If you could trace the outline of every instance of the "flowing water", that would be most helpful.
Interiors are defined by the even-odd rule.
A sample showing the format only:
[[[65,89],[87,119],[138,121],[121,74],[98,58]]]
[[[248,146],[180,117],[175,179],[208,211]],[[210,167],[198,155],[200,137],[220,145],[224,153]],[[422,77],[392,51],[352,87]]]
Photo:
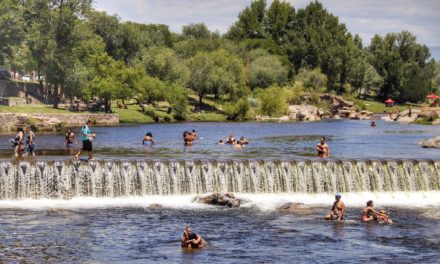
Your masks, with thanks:
[[[224,124],[192,124],[202,138],[191,148],[182,148],[180,130],[189,129],[187,124],[98,128],[97,161],[77,162],[67,159],[56,141],[62,141],[62,137],[53,135],[37,135],[40,156],[45,153],[52,155],[30,160],[13,161],[4,159],[0,161],[0,263],[207,263],[357,263],[365,261],[376,263],[437,263],[440,258],[440,163],[438,150],[426,150],[417,146],[417,141],[440,132],[437,127],[397,126],[380,123],[376,131],[364,126],[369,123],[344,121],[307,124],[281,124],[227,123],[234,134],[247,136],[252,142],[244,151],[233,151],[229,146],[216,146],[215,141],[224,134]],[[395,222],[391,225],[365,224],[360,221],[360,212],[366,201],[373,199],[377,208],[386,208]],[[213,192],[232,192],[243,201],[239,208],[215,207],[194,202],[196,197]],[[189,224],[209,242],[206,249],[192,251],[181,250],[178,240],[183,228]],[[335,192],[342,192],[347,209],[347,221],[340,223],[322,221],[323,216],[329,211]],[[313,146],[319,138],[318,131],[331,139],[332,159],[319,159],[313,156]],[[277,210],[279,206],[290,202],[302,202],[313,209],[310,215],[285,214]],[[152,130],[157,136],[158,145],[147,149],[136,143],[146,130]],[[10,150],[6,143],[2,145],[4,157]]]

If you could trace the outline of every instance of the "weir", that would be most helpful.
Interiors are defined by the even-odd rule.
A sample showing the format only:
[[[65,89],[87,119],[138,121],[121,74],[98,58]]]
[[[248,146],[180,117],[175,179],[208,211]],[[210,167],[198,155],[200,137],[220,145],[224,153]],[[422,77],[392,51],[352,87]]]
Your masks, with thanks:
[[[116,197],[154,195],[198,194],[216,192],[261,193],[324,193],[347,192],[386,192],[409,191],[440,191],[440,161],[428,160],[272,160],[161,160],[126,161],[103,160],[90,162],[54,161],[20,162],[0,161],[0,200],[29,199],[67,199],[75,197]]]

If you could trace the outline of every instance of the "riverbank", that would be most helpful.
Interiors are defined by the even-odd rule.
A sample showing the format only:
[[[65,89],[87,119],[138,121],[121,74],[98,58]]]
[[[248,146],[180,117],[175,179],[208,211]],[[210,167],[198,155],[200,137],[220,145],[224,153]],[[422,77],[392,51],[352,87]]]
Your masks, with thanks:
[[[3,124],[0,128],[0,132],[6,133],[14,131],[19,127],[32,126],[36,132],[57,132],[61,131],[66,127],[80,126],[90,119],[97,125],[105,126],[106,125],[118,125],[120,122],[118,114],[95,114],[90,113],[76,114],[54,113],[0,113],[0,123]]]

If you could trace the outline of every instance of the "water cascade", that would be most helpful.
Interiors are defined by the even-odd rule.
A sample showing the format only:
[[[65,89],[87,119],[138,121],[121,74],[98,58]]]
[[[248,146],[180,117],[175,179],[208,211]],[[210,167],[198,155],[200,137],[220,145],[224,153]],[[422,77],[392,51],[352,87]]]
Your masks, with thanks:
[[[281,160],[277,161],[257,160],[165,160],[123,161],[105,160],[86,163],[67,161],[38,161],[34,163],[26,162],[13,163],[9,161],[0,161],[0,199],[39,199],[43,198],[62,199],[87,196],[92,197],[116,197],[152,195],[197,194],[215,192],[261,193],[319,193],[350,192],[363,192],[432,191],[440,191],[440,161],[420,160]]]

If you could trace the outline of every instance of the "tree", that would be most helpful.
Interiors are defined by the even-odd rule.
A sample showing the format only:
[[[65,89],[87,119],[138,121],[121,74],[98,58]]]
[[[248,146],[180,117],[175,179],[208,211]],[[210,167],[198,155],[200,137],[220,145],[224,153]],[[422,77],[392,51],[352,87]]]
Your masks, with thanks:
[[[432,79],[434,69],[433,65],[434,61],[428,61],[431,56],[429,50],[425,45],[421,45],[416,42],[416,38],[410,32],[405,31],[398,33],[390,33],[383,37],[378,35],[374,36],[368,49],[371,55],[370,61],[384,81],[379,91],[379,97],[382,99],[393,97],[401,101],[408,101],[415,102],[424,99],[424,95],[429,92],[430,83]]]
[[[163,81],[174,83],[179,83],[185,87],[189,77],[189,72],[187,67],[179,57],[175,53],[173,49],[165,48],[154,47],[147,50],[143,53],[141,62],[145,69],[148,74],[154,77],[156,77]]]
[[[185,38],[202,39],[208,39],[211,35],[211,33],[204,23],[199,23],[197,24],[191,24],[183,26],[182,30],[182,34]]]
[[[288,28],[290,23],[294,20],[295,14],[295,9],[287,2],[283,2],[279,0],[274,0],[268,10],[266,15],[265,22],[265,29],[269,36],[270,35],[275,42],[279,44],[282,44],[286,41]]]
[[[260,89],[256,90],[256,94],[259,99],[261,103],[261,112],[266,115],[271,116],[277,116],[285,114],[287,107],[286,96],[285,91],[281,88],[276,86],[272,86],[264,90]]]
[[[4,64],[9,57],[9,61],[14,60],[12,48],[19,45],[22,41],[24,37],[24,31],[23,10],[22,6],[18,0],[4,0],[0,2],[0,64]]]
[[[252,2],[250,6],[245,8],[239,15],[236,23],[232,25],[227,34],[227,37],[234,40],[242,40],[248,38],[266,38],[266,35],[264,27],[264,22],[266,6],[266,0],[257,0]]]
[[[131,77],[127,78],[127,72],[124,71],[124,66],[123,62],[113,60],[113,58],[104,53],[94,54],[87,57],[86,61],[87,73],[87,81],[83,87],[82,92],[85,98],[91,99],[95,97],[98,97],[104,100],[104,104],[107,112],[111,112],[111,99],[119,98],[125,94],[127,88],[124,84],[124,81],[129,80],[133,82],[136,79]]]
[[[266,54],[268,55],[262,55],[257,57],[250,62],[249,69],[249,85],[251,89],[258,88],[265,88],[275,84],[283,85],[286,82],[288,77],[288,73],[287,69],[283,66],[281,62],[277,56]],[[252,53],[250,56],[252,57]]]
[[[190,77],[187,85],[196,92],[199,98],[199,107],[202,106],[203,97],[208,94],[214,94],[217,98],[222,93],[234,93],[242,83],[241,67],[239,60],[230,55],[225,51],[222,50],[210,53],[202,52],[189,59],[188,64],[190,71]]]
[[[76,59],[73,52],[74,48],[79,45],[82,40],[79,36],[81,32],[77,30],[80,22],[78,16],[85,15],[89,10],[91,6],[91,0],[67,0],[61,1],[53,0],[49,3],[53,9],[54,36],[55,44],[53,55],[49,60],[49,65],[46,74],[47,81],[52,84],[54,89],[54,102],[53,107],[57,109],[60,98],[60,94],[64,91],[69,74],[73,72],[76,64]]]

